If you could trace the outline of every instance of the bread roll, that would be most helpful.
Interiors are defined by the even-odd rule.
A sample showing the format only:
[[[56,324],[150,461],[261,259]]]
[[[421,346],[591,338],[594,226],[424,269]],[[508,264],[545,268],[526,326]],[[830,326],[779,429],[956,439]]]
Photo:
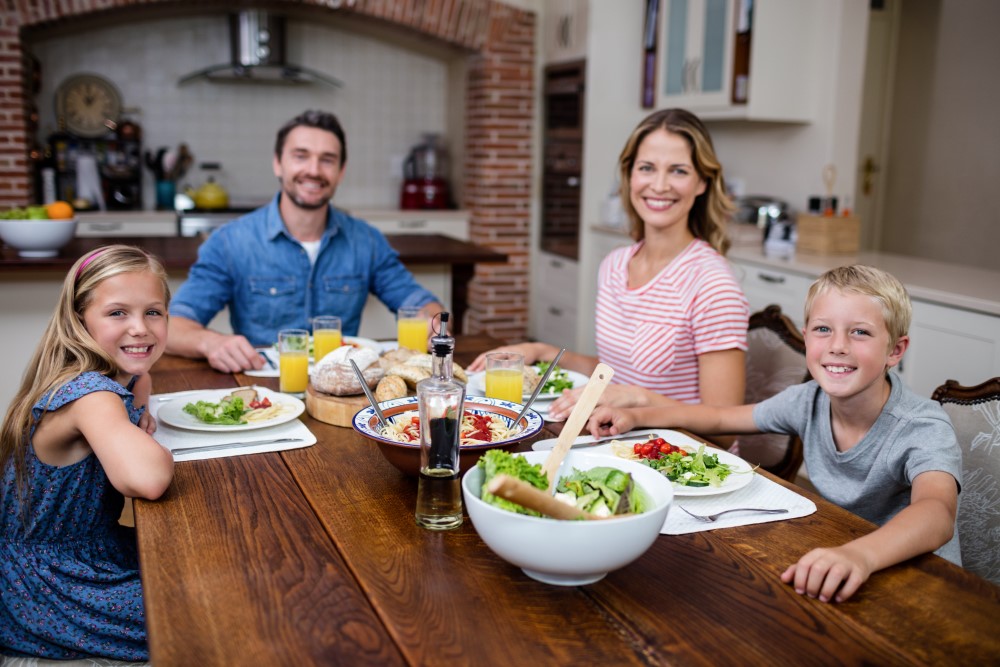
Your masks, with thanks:
[[[344,346],[332,351],[316,364],[311,373],[311,380],[314,387],[320,391],[337,396],[354,395],[364,392],[350,361],[353,360],[361,371],[367,386],[373,389],[384,376],[384,372],[378,362],[378,354],[369,348],[355,348],[351,346]]]
[[[537,371],[536,367],[532,365],[523,367],[523,392],[526,394],[531,394],[542,378]]]
[[[408,392],[407,384],[403,378],[393,375],[385,375],[379,382],[374,394],[376,401],[379,402],[405,397]]]

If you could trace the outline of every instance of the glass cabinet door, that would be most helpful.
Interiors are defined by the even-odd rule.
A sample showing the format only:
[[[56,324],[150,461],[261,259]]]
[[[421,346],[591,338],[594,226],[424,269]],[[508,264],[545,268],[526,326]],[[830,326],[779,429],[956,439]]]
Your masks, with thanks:
[[[661,106],[684,106],[696,111],[707,107],[712,108],[729,105],[732,64],[732,46],[734,38],[733,12],[736,0],[668,0],[663,16],[663,78],[661,88]]]

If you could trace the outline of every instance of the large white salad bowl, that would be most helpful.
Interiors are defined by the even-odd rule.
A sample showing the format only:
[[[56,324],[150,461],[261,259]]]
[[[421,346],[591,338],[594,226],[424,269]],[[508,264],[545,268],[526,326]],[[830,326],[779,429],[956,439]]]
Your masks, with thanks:
[[[671,482],[653,469],[636,462],[608,455],[570,450],[562,466],[559,477],[569,475],[573,468],[584,470],[601,466],[616,468],[632,474],[634,480],[645,492],[652,506],[644,513],[625,517],[587,521],[565,521],[513,513],[485,503],[481,498],[483,469],[477,466],[465,474],[462,480],[463,499],[472,524],[485,543],[500,557],[523,570],[529,577],[549,584],[570,586],[594,583],[610,572],[623,567],[640,557],[659,536],[673,498]],[[530,463],[543,463],[549,452],[531,452],[522,454]]]

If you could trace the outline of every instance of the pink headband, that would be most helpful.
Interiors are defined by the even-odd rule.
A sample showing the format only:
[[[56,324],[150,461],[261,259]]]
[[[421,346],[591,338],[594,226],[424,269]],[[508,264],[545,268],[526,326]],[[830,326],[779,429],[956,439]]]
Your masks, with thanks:
[[[94,252],[81,263],[77,270],[75,278],[79,279],[80,276],[85,268],[97,257],[104,252],[105,248],[100,248]]]

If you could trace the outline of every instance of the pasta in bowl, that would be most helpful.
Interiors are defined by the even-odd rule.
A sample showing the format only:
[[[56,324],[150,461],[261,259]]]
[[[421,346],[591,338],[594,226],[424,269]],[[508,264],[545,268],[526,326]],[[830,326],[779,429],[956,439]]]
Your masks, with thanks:
[[[466,396],[461,431],[460,468],[463,473],[473,467],[484,452],[495,448],[511,450],[519,443],[539,434],[544,421],[536,411],[529,409],[516,425],[514,421],[522,408],[521,404],[484,397]],[[380,428],[373,408],[369,406],[356,413],[352,423],[354,429],[362,435],[374,441],[385,458],[403,473],[414,477],[418,476],[420,463],[418,406],[416,396],[411,396],[378,403],[389,425],[384,431]]]

